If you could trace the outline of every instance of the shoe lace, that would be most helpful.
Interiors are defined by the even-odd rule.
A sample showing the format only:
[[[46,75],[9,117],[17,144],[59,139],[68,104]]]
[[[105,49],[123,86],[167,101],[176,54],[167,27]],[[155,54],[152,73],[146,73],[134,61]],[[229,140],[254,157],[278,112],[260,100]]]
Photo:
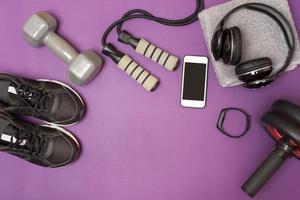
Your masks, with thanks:
[[[38,114],[42,113],[50,107],[50,103],[52,99],[53,95],[52,95],[48,93],[44,90],[36,89],[24,84],[20,84],[19,86],[15,87],[17,92],[17,94],[20,100],[18,107],[22,107],[31,108],[32,111]]]
[[[14,137],[11,137],[11,143],[9,146],[9,148],[14,148],[28,151],[30,155],[40,155],[44,149],[49,140],[49,138],[40,134],[38,134],[38,132],[36,128],[25,128],[27,129],[20,128],[16,128],[16,131]]]

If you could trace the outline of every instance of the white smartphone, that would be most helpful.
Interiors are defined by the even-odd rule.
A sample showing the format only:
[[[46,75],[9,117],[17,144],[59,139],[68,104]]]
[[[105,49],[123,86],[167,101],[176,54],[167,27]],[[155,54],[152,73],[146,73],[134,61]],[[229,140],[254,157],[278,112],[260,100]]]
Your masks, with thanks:
[[[182,81],[181,104],[183,107],[198,108],[204,108],[206,104],[207,85],[208,73],[208,59],[207,57],[197,56],[185,56],[184,61]]]

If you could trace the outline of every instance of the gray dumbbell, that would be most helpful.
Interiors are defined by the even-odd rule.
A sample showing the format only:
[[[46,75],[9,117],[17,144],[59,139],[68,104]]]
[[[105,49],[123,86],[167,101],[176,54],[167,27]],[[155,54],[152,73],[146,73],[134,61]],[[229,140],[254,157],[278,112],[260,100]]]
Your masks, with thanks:
[[[69,65],[69,77],[75,84],[82,85],[86,83],[92,79],[100,70],[102,64],[102,60],[96,53],[91,50],[87,50],[80,54],[64,39],[62,37],[55,33],[57,26],[57,22],[55,18],[48,12],[43,11],[37,13],[30,17],[23,27],[23,35],[26,41],[33,47],[37,47],[42,45],[46,45],[50,50],[64,62]]]

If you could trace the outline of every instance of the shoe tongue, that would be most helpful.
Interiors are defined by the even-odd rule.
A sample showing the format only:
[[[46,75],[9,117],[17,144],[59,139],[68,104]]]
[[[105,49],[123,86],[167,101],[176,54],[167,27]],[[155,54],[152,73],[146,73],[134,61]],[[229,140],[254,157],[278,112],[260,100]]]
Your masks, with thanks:
[[[0,101],[10,106],[14,106],[17,105],[19,100],[18,101],[17,93],[15,87],[13,87],[12,82],[8,81],[0,81]]]
[[[17,138],[15,137],[16,129],[10,122],[2,118],[0,118],[0,144],[3,145],[7,145],[12,143],[16,143],[17,142]],[[23,140],[20,145],[25,145],[27,141],[25,140]]]

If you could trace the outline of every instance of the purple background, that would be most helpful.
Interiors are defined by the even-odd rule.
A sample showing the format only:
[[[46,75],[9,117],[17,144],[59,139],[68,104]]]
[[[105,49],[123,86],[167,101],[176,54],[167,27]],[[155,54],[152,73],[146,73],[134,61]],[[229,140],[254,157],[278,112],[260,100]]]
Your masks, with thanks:
[[[99,76],[88,86],[77,88],[87,102],[88,112],[85,119],[77,125],[69,128],[82,142],[82,155],[76,163],[63,169],[44,169],[4,153],[0,155],[1,199],[6,200],[22,199],[27,200],[73,199],[142,200],[237,200],[250,199],[240,189],[241,185],[258,165],[274,147],[274,142],[261,127],[259,121],[263,113],[268,110],[272,102],[281,97],[300,103],[299,86],[299,70],[289,73],[281,78],[269,87],[258,91],[250,91],[239,87],[226,89],[220,87],[211,65],[209,72],[208,102],[205,110],[184,109],[180,106],[181,68],[172,73],[134,53],[132,49],[116,42],[114,33],[111,39],[121,50],[127,52],[141,64],[161,79],[161,84],[155,93],[147,93],[115,66],[112,61],[105,58],[105,64]],[[35,12],[41,10],[51,10],[60,22],[59,32],[81,50],[91,48],[99,51],[101,36],[105,29],[124,12],[132,8],[144,8],[159,16],[174,18],[184,17],[191,13],[195,6],[194,0],[71,0],[0,0],[0,59],[1,71],[14,73],[34,78],[44,78],[55,79],[71,84],[66,75],[67,67],[50,53],[47,48],[32,49],[21,38],[21,28],[26,19]],[[183,28],[166,27],[150,22],[138,20],[127,23],[126,27],[137,36],[141,36],[168,50],[182,58],[185,54],[198,55],[208,55],[199,22]],[[292,198],[297,199],[300,193],[297,189],[300,177],[300,161],[291,158],[257,196],[257,200]],[[220,110],[230,105],[246,109],[253,116],[253,125],[251,131],[244,138],[237,140],[230,139],[220,134],[215,127]],[[289,0],[297,28],[300,30],[300,13],[296,11],[300,4],[299,0]],[[206,8],[226,1],[224,0],[206,0]]]

